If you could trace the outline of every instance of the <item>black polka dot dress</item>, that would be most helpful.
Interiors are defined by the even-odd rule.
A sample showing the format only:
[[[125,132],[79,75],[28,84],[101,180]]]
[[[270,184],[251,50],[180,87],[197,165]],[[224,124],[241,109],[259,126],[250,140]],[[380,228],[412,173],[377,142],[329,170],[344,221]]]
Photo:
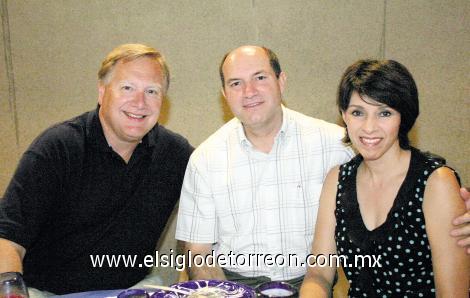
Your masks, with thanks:
[[[356,177],[357,169],[363,158],[359,155],[340,167],[335,215],[337,223],[335,231],[335,237],[338,254],[346,258],[348,265],[343,267],[350,284],[349,297],[434,297],[435,293],[430,246],[426,232],[424,215],[422,209],[423,197],[427,179],[432,172],[445,164],[444,160],[412,148],[410,166],[405,179],[399,190],[396,198],[384,224],[371,231],[366,228],[362,219],[357,199],[356,184]]]

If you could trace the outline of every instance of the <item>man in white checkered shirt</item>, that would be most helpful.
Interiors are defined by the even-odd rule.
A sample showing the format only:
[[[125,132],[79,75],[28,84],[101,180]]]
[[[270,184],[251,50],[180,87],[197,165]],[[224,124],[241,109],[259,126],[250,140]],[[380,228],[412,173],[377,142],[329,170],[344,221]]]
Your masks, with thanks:
[[[186,251],[193,254],[225,256],[224,266],[193,266],[190,271],[191,279],[228,279],[254,286],[268,280],[284,280],[297,286],[301,284],[306,268],[295,264],[273,265],[273,261],[291,260],[288,255],[296,255],[295,262],[303,262],[310,251],[322,183],[329,169],[350,160],[354,152],[342,145],[343,129],[336,125],[312,118],[288,109],[281,104],[286,78],[274,53],[265,47],[243,46],[228,53],[223,59],[219,69],[223,87],[222,91],[233,113],[236,117],[223,126],[198,147],[191,156],[186,172],[181,195],[176,234],[177,239],[185,241]],[[461,196],[466,202],[467,212],[452,222],[457,228],[451,232],[470,255],[470,193],[462,187]],[[233,256],[240,264],[230,264]]]
[[[206,255],[215,251],[215,255],[243,255],[247,258],[236,258],[241,263],[244,259],[245,264],[226,264],[223,269],[219,266],[191,267],[190,274],[191,279],[229,279],[255,286],[264,281],[275,280],[288,281],[299,286],[307,268],[298,265],[270,266],[264,263],[267,258],[282,255],[287,259],[290,254],[296,256],[299,262],[303,262],[310,250],[313,237],[319,198],[323,181],[330,168],[348,161],[354,153],[342,144],[341,140],[344,136],[344,130],[339,126],[306,116],[288,109],[281,104],[282,94],[285,88],[286,76],[281,70],[276,56],[270,49],[253,46],[243,46],[227,54],[221,64],[220,71],[223,87],[222,91],[233,113],[236,117],[224,125],[197,148],[191,157],[186,171],[180,200],[176,238],[185,241],[186,250],[190,250],[193,256],[197,254]],[[248,264],[249,254],[261,255],[257,263]]]

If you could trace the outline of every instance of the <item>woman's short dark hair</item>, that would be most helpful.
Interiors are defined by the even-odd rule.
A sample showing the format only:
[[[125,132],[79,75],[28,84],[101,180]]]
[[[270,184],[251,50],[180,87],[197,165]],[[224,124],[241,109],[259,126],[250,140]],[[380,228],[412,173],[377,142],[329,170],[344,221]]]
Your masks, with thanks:
[[[338,90],[337,104],[340,112],[345,112],[349,105],[351,97],[353,92],[357,92],[361,97],[366,96],[380,103],[383,103],[399,112],[401,116],[399,132],[399,144],[402,149],[410,149],[408,134],[419,114],[419,104],[417,87],[411,74],[403,65],[396,61],[392,60],[376,60],[368,59],[366,60],[360,60],[348,67],[342,77]],[[346,131],[346,137],[342,140],[347,144],[351,143]]]

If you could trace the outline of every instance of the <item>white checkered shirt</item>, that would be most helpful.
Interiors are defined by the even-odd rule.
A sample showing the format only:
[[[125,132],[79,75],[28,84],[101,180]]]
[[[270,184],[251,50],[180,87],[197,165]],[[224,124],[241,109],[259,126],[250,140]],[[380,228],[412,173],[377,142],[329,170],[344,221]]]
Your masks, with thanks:
[[[191,156],[185,175],[180,201],[176,232],[177,239],[193,243],[213,243],[216,254],[261,254],[284,255],[287,259],[289,254],[296,254],[299,261],[305,262],[306,255],[310,253],[322,185],[327,173],[332,167],[349,161],[353,154],[352,150],[342,144],[341,139],[344,135],[344,129],[334,124],[309,117],[283,107],[283,124],[275,140],[272,150],[268,154],[255,150],[245,135],[242,125],[238,119],[234,118],[223,126],[199,146]],[[262,262],[256,266],[252,266],[224,267],[247,277],[266,276],[274,280],[288,280],[305,274],[306,268],[294,266],[268,266]]]

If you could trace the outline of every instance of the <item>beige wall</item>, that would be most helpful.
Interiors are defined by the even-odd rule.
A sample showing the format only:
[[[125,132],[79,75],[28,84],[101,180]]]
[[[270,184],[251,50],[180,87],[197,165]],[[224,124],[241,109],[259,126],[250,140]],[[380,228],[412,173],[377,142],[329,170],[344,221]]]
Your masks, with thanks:
[[[96,107],[96,72],[103,57],[116,45],[129,42],[147,43],[161,49],[167,58],[173,75],[164,123],[168,127],[186,136],[196,146],[223,124],[227,117],[219,92],[218,63],[225,52],[241,44],[263,44],[276,51],[288,76],[288,88],[284,98],[287,105],[308,115],[334,122],[338,119],[334,104],[336,89],[340,76],[346,67],[357,59],[367,57],[382,57],[396,59],[406,65],[415,77],[421,94],[421,115],[412,133],[413,139],[420,148],[446,156],[450,165],[458,169],[465,184],[470,185],[470,92],[469,83],[470,63],[469,0],[441,1],[376,0],[340,1],[227,0],[117,1],[74,0],[60,1],[0,1],[9,15],[0,43],[0,160],[0,193],[4,190],[20,156],[35,136],[50,125]],[[17,121],[9,103],[9,83],[13,77],[15,86]],[[13,73],[9,80],[7,76],[5,57],[8,46],[12,49]],[[173,246],[174,221],[163,244],[167,249]],[[20,142],[16,145],[15,128],[18,132]],[[9,29],[10,39],[5,38],[5,29]],[[170,282],[175,274],[170,272],[167,278]]]
[[[13,105],[14,101],[14,97],[10,99],[9,93],[9,87],[11,82],[9,82],[8,75],[7,64],[12,65],[5,60],[10,60],[3,49],[5,48],[4,38],[2,38],[0,40],[0,109],[0,185],[0,198],[6,186],[11,177],[13,171],[16,166],[18,160],[14,113],[11,111],[15,109]],[[5,34],[4,37],[8,40],[8,34]]]

